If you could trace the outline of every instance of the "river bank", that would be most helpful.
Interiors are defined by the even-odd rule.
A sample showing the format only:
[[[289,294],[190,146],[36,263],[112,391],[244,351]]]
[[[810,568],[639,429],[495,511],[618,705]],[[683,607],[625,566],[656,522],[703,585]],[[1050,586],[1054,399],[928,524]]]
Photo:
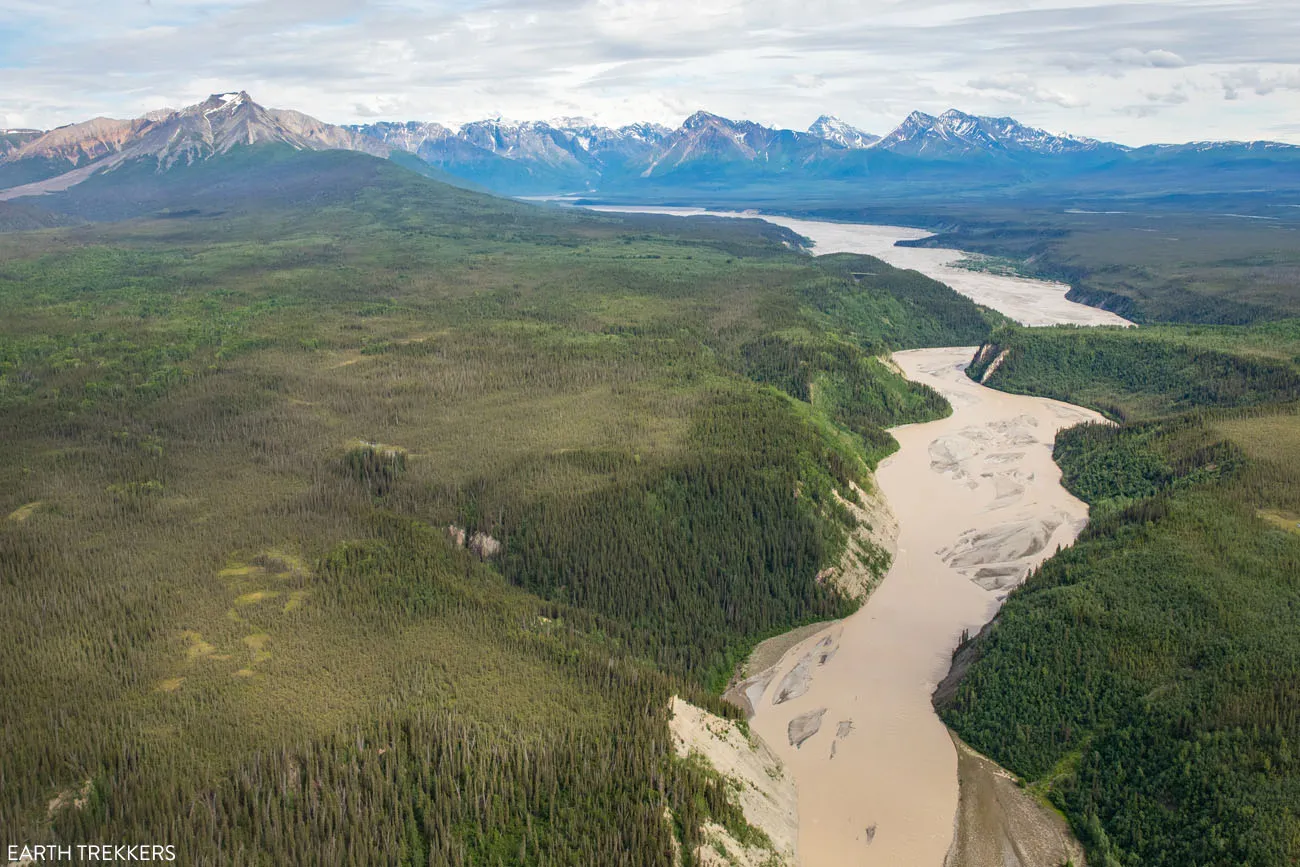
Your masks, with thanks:
[[[974,347],[904,351],[893,356],[908,377],[940,390],[955,409],[948,419],[894,429],[901,450],[880,465],[876,483],[899,519],[898,553],[886,578],[857,613],[805,639],[784,654],[759,694],[749,693],[755,712],[750,724],[790,768],[799,791],[801,861],[807,867],[858,864],[944,864],[954,839],[954,819],[958,814],[958,756],[952,740],[931,706],[931,694],[948,671],[952,652],[965,630],[973,634],[992,618],[1004,597],[1034,566],[1074,539],[1086,522],[1087,506],[1062,489],[1050,449],[1057,429],[1100,417],[1089,411],[1050,400],[1002,393],[970,381],[963,372]]]
[[[911,350],[892,356],[905,376],[939,390],[954,408],[950,418],[892,430],[902,448],[877,468],[876,489],[899,522],[892,568],[859,611],[843,621],[795,631],[760,644],[727,696],[751,714],[751,727],[788,767],[798,789],[800,862],[806,867],[907,864],[952,867],[1055,867],[1068,861],[1082,864],[1082,853],[1061,817],[1021,789],[1009,774],[950,735],[932,708],[931,696],[950,669],[953,649],[965,633],[975,634],[994,617],[1004,598],[1033,568],[1075,538],[1087,521],[1087,506],[1064,490],[1051,453],[1056,431],[1100,415],[1065,403],[994,391],[965,377],[976,347]],[[1026,325],[1130,325],[1114,314],[1067,300],[1066,285],[957,268],[961,251],[894,246],[897,241],[927,237],[923,230],[686,208],[610,208],[598,210],[761,218],[808,237],[816,255],[844,252],[875,256],[896,267],[915,269]]]
[[[1066,295],[1070,288],[1067,284],[972,270],[957,265],[968,256],[959,250],[895,246],[897,242],[923,239],[932,235],[929,231],[906,227],[802,219],[752,212],[711,211],[697,208],[663,207],[585,206],[592,210],[623,213],[649,213],[682,216],[712,216],[738,218],[759,218],[787,228],[813,241],[815,254],[850,253],[874,256],[897,268],[916,270],[947,285],[978,303],[993,308],[1024,325],[1035,326],[1070,324],[1085,326],[1111,325],[1128,326],[1132,323],[1112,312],[1067,300]]]

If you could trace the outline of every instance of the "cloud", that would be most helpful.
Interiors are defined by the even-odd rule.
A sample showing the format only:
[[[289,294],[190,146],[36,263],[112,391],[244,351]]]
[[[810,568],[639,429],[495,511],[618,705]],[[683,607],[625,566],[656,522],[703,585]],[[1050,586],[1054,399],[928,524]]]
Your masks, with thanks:
[[[821,75],[805,73],[797,73],[789,77],[790,83],[795,87],[802,89],[816,89],[825,87],[826,83],[826,79]]]
[[[1149,103],[1156,103],[1166,106],[1182,105],[1189,102],[1190,98],[1185,83],[1177,83],[1170,90],[1163,92],[1145,92],[1144,95]]]
[[[1294,10],[1277,0],[914,0],[437,0],[136,0],[98,0],[95,15],[86,15],[85,0],[0,0],[0,113],[12,124],[51,126],[97,115],[133,116],[156,104],[187,105],[215,91],[243,88],[264,104],[300,109],[335,123],[377,118],[464,122],[497,113],[521,118],[583,113],[610,125],[640,120],[676,123],[696,107],[802,129],[821,112],[834,113],[864,128],[883,133],[914,108],[934,113],[952,106],[976,113],[1008,112],[1036,126],[1141,140],[1201,137],[1217,124],[1232,124],[1235,137],[1264,136],[1263,118],[1224,111],[1221,99],[1252,93],[1274,100],[1274,113],[1300,114],[1300,98],[1290,84],[1296,58]],[[1192,81],[1178,97],[1173,85]],[[1129,106],[1148,107],[1141,118]],[[1179,111],[1149,111],[1177,104]]]
[[[1118,108],[1116,113],[1139,119],[1145,119],[1154,117],[1158,115],[1163,107],[1152,105],[1130,105]]]
[[[1111,56],[1117,63],[1128,66],[1172,69],[1181,68],[1187,65],[1185,60],[1179,54],[1163,49],[1154,49],[1145,51],[1130,47],[1114,52]]]
[[[1219,78],[1222,88],[1224,99],[1231,101],[1239,99],[1243,90],[1251,91],[1259,96],[1267,96],[1279,90],[1290,91],[1300,91],[1300,70],[1293,70],[1266,75],[1257,68],[1244,68],[1222,74]]]
[[[1148,119],[1156,117],[1168,109],[1188,104],[1192,99],[1192,92],[1199,89],[1185,80],[1174,84],[1167,90],[1152,91],[1142,90],[1139,94],[1147,101],[1143,103],[1124,105],[1114,110],[1118,114],[1138,119]]]
[[[1087,102],[1073,95],[1044,87],[1023,73],[1012,73],[981,78],[969,81],[966,85],[976,91],[992,93],[996,99],[999,95],[1010,98],[1006,101],[1047,103],[1066,108],[1077,108],[1086,106]]]

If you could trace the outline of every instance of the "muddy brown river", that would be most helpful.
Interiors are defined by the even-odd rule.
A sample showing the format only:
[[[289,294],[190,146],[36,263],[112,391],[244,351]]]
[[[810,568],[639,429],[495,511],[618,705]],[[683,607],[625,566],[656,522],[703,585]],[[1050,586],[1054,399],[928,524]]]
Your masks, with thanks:
[[[899,521],[898,553],[886,578],[857,613],[786,652],[760,696],[751,692],[755,714],[750,724],[792,769],[799,794],[801,863],[806,867],[860,865],[942,865],[952,842],[958,798],[956,750],[929,701],[965,628],[975,633],[992,618],[1005,595],[1037,564],[1074,539],[1086,522],[1087,506],[1064,490],[1050,452],[1056,430],[1098,416],[1087,410],[1045,399],[1006,394],[974,383],[962,371],[974,347],[917,350],[893,355],[909,378],[938,388],[955,408],[948,419],[894,429],[902,448],[879,466],[876,483]]]
[[[994,617],[1003,599],[1035,566],[1075,539],[1087,522],[1087,506],[1063,489],[1051,452],[1056,431],[1101,415],[1053,400],[1002,393],[971,381],[963,372],[976,347],[900,351],[892,357],[908,378],[934,387],[950,401],[954,413],[947,419],[893,429],[901,448],[878,467],[876,485],[898,520],[897,554],[889,572],[859,612],[798,643],[745,690],[755,713],[750,723],[793,773],[798,792],[798,856],[803,867],[858,865],[941,867],[953,848],[958,802],[958,754],[952,739],[932,708],[931,695],[947,669],[964,629],[974,634]],[[1130,325],[1117,315],[1067,300],[1064,285],[953,268],[958,251],[894,247],[896,240],[924,237],[926,232],[905,228],[761,216],[813,240],[815,254],[849,252],[873,255],[899,267],[916,269],[1025,324]],[[979,862],[1021,864],[999,840],[987,839]],[[685,208],[611,209],[682,215],[760,216]],[[989,828],[967,828],[964,834],[993,836]]]

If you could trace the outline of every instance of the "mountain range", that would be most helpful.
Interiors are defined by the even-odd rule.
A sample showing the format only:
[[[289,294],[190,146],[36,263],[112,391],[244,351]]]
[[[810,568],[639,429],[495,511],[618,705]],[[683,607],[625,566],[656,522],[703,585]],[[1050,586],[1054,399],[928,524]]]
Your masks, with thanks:
[[[971,161],[986,157],[1112,155],[1128,152],[1129,148],[1085,138],[1056,135],[1024,125],[1011,118],[976,117],[952,109],[936,117],[916,111],[885,137],[869,133],[828,114],[820,117],[805,131],[772,128],[746,120],[737,121],[699,110],[675,129],[649,123],[607,129],[580,118],[539,121],[511,122],[500,119],[480,121],[454,128],[432,123],[379,123],[348,128],[359,134],[413,154],[452,173],[467,175],[490,186],[513,173],[515,186],[532,182],[553,191],[620,188],[645,184],[796,173],[816,177],[868,174],[882,154],[932,161]],[[509,169],[493,158],[513,163]]]
[[[628,196],[705,189],[743,189],[795,183],[802,190],[828,185],[881,192],[995,188],[1027,184],[1088,185],[1130,190],[1205,181],[1209,172],[1229,172],[1239,187],[1243,170],[1292,183],[1300,166],[1300,147],[1273,142],[1208,142],[1135,148],[1079,136],[1054,134],[1005,117],[983,117],[950,110],[935,116],[916,111],[883,137],[861,130],[831,115],[822,115],[805,131],[783,129],[698,111],[675,129],[647,122],[610,129],[583,118],[515,122],[497,118],[455,126],[423,121],[334,126],[293,110],[264,108],[243,91],[218,94],[181,110],[165,109],[132,119],[97,118],[48,131],[0,130],[0,200],[62,191],[136,163],[163,174],[178,167],[195,166],[247,146],[277,145],[298,151],[351,150],[396,160],[451,181],[510,195],[583,193]]]
[[[242,91],[212,95],[205,101],[180,110],[163,109],[135,119],[121,120],[100,117],[41,133],[22,131],[6,135],[12,147],[0,160],[0,199],[65,189],[130,162],[149,161],[162,173],[179,165],[189,166],[229,152],[234,148],[262,144],[284,144],[299,150],[349,149],[388,157],[391,147],[346,128],[328,124],[296,111],[264,108]]]

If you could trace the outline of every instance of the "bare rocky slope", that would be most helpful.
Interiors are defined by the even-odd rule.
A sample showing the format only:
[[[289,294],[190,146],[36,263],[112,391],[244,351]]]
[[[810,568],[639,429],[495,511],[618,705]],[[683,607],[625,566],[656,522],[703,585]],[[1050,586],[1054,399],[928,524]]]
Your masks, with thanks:
[[[0,198],[15,198],[65,189],[130,160],[152,161],[160,171],[201,162],[240,146],[260,144],[284,144],[300,150],[356,150],[379,156],[389,156],[390,146],[354,130],[328,124],[297,111],[266,108],[255,102],[245,91],[211,95],[207,100],[180,110],[163,109],[132,120],[99,118],[55,129],[24,141],[0,159]]]

